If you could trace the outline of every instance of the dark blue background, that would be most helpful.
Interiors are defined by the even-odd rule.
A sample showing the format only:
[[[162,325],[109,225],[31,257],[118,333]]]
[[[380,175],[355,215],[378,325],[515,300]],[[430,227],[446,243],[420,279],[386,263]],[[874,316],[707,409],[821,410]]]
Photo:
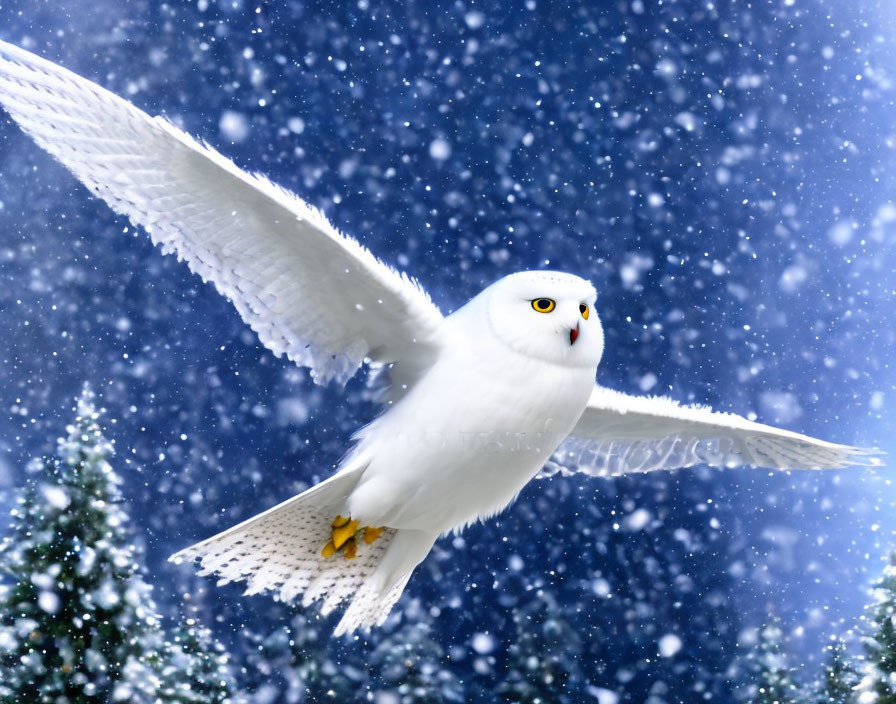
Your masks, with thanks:
[[[522,268],[565,269],[594,280],[608,343],[598,380],[621,391],[669,394],[837,441],[893,449],[896,142],[896,9],[863,2],[544,2],[156,2],[4,0],[0,6],[0,36],[91,78],[152,113],[163,113],[238,162],[297,192],[385,260],[416,275],[447,312],[495,279]],[[14,488],[29,457],[46,451],[70,417],[71,398],[88,379],[108,409],[124,486],[162,608],[186,588],[204,594],[204,611],[240,658],[243,627],[274,629],[285,615],[274,602],[198,581],[163,560],[173,551],[258,512],[329,474],[353,430],[376,413],[356,379],[343,389],[314,387],[306,373],[264,351],[227,302],[109,211],[4,118],[0,139],[0,482]],[[511,616],[540,588],[551,594],[582,638],[581,683],[619,693],[622,702],[726,700],[739,693],[751,630],[773,613],[783,619],[794,664],[809,678],[826,637],[854,627],[896,529],[889,471],[777,474],[746,469],[721,472],[700,469],[600,481],[561,477],[533,482],[510,512],[438,545],[407,593],[434,607],[434,636],[452,656],[446,663],[481,700],[504,674],[508,646],[517,639]],[[672,632],[684,645],[674,657],[658,657],[657,641]],[[487,631],[496,639],[492,653],[476,654],[471,637]],[[642,508],[652,519],[636,531],[624,518]],[[431,144],[441,139],[451,147],[447,158],[434,158]],[[373,645],[361,641],[348,650],[361,659]],[[262,679],[248,664],[245,682]]]

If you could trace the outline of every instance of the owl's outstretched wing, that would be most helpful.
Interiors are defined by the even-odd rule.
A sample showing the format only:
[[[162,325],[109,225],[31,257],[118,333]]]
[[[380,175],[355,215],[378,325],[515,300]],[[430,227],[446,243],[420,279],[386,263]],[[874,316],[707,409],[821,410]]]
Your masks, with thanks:
[[[598,477],[687,467],[699,464],[718,466],[745,465],[775,469],[837,469],[855,465],[881,466],[879,451],[835,444],[754,422],[733,414],[715,412],[705,407],[681,405],[671,399],[656,397],[634,397],[596,386],[583,415],[566,440],[561,444],[546,471],[580,472]]]
[[[205,280],[212,281],[220,293],[229,298],[267,348],[311,369],[316,381],[347,380],[366,357],[379,362],[407,361],[409,367],[425,366],[437,347],[435,336],[443,316],[416,282],[383,264],[357,242],[338,232],[319,211],[264,178],[241,171],[228,159],[196,141],[161,117],[152,118],[126,101],[91,82],[15,46],[0,41],[0,103],[29,135],[115,210],[146,229],[167,254],[173,252]]]

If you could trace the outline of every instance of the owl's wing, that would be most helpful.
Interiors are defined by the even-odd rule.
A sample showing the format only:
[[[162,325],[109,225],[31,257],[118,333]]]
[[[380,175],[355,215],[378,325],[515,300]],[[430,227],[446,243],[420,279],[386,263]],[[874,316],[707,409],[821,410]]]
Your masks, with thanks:
[[[228,159],[196,141],[161,117],[152,118],[126,101],[91,82],[15,46],[0,42],[0,103],[28,134],[116,211],[145,228],[166,253],[173,252],[205,280],[211,280],[221,294],[229,298],[268,349],[310,369],[317,382],[351,377],[365,358],[381,362],[404,361],[407,368],[424,368],[437,347],[436,334],[443,317],[418,283],[377,260],[368,250],[333,227],[319,211],[262,177],[243,172]]]
[[[775,469],[837,469],[855,465],[881,466],[880,451],[835,444],[754,422],[733,414],[715,412],[705,407],[681,405],[671,399],[658,397],[634,397],[596,386],[583,415],[568,437],[559,447],[546,471],[579,472],[596,476],[606,476],[687,467],[699,464],[718,466],[745,465]]]

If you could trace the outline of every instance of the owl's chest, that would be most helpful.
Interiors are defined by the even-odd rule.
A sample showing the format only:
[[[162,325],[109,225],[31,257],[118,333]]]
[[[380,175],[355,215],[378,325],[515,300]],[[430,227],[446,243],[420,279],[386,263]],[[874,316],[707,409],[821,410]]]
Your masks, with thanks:
[[[494,466],[504,459],[517,465],[543,462],[563,440],[582,413],[594,383],[593,370],[563,367],[513,354],[502,355],[482,354],[473,345],[439,361],[412,392],[378,422],[379,437],[398,438],[402,448],[430,466],[434,464],[453,463],[473,468],[490,463]]]
[[[587,400],[594,377],[588,370],[566,368],[513,354],[486,357],[467,354],[448,361],[443,368],[434,370],[433,386],[438,386],[440,395],[452,409],[451,420],[460,430],[471,432],[484,429],[501,430],[512,432],[558,430],[578,418]]]
[[[594,370],[557,367],[510,354],[497,359],[494,355],[478,354],[472,345],[439,362],[404,398],[364,431],[363,449],[372,458],[363,480],[374,488],[369,493],[383,498],[386,508],[367,509],[390,526],[443,532],[501,510],[537,472],[578,420],[593,389]]]

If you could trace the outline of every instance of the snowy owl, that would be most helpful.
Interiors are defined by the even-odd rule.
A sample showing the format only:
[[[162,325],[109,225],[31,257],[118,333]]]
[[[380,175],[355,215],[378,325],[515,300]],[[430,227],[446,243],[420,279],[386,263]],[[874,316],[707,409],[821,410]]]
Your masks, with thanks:
[[[320,601],[323,614],[347,602],[337,635],[381,624],[438,536],[501,512],[545,465],[600,476],[686,467],[701,463],[718,466],[747,465],[779,469],[830,468],[881,463],[873,451],[833,444],[702,407],[682,406],[669,399],[632,397],[594,385],[604,341],[593,285],[575,275],[546,271],[513,273],[490,286],[452,314],[444,317],[416,281],[386,266],[361,245],[337,231],[319,211],[265,179],[241,171],[233,163],[159,117],[151,117],[103,88],[17,47],[0,42],[0,103],[25,131],[111,207],[145,229],[165,253],[173,252],[232,302],[266,347],[309,369],[316,382],[345,381],[365,362],[389,383],[381,416],[355,434],[354,445],[333,476],[286,502],[175,555],[174,561],[199,559],[203,573],[247,582],[247,594],[268,590],[283,600]]]

